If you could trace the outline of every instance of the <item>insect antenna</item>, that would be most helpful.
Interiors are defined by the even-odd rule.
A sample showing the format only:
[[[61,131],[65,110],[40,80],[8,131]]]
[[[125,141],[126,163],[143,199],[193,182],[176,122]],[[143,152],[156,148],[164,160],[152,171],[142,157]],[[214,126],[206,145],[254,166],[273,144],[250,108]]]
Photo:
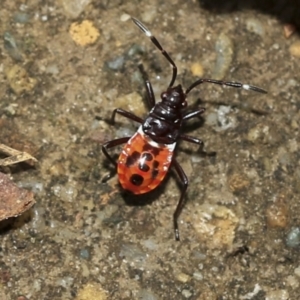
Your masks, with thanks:
[[[230,82],[219,80],[212,79],[208,79],[202,78],[204,79],[200,79],[196,80],[189,88],[188,87],[185,93],[186,95],[194,88],[199,85],[203,83],[208,83],[217,84],[223,86],[227,86],[237,88],[241,88],[247,90],[251,90],[257,92],[266,94],[268,92],[263,89],[255,86],[254,86],[237,82]]]
[[[156,38],[152,34],[144,24],[142,23],[137,19],[133,17],[131,17],[133,22],[135,23],[146,36],[149,37],[152,42],[161,52],[164,57],[168,60],[171,65],[173,70],[172,77],[170,82],[169,87],[172,87],[176,79],[177,75],[177,67],[175,63],[171,58],[167,52],[163,48]]]

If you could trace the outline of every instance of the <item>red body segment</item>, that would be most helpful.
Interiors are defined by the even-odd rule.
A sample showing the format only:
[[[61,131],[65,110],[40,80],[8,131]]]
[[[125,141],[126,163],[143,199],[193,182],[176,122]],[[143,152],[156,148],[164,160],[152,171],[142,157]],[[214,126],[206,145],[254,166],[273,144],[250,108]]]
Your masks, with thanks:
[[[169,169],[172,160],[175,144],[170,145],[158,144],[154,142],[143,134],[142,130],[139,130],[128,142],[123,148],[118,160],[117,170],[121,186],[126,190],[136,194],[144,194],[156,188],[162,181],[165,177]]]

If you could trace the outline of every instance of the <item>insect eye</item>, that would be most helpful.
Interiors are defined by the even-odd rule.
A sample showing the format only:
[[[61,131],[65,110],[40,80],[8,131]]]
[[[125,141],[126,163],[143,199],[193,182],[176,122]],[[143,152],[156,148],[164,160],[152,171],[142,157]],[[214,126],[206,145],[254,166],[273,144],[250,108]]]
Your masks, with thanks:
[[[167,99],[167,93],[165,92],[164,91],[161,95],[161,97],[163,100]]]

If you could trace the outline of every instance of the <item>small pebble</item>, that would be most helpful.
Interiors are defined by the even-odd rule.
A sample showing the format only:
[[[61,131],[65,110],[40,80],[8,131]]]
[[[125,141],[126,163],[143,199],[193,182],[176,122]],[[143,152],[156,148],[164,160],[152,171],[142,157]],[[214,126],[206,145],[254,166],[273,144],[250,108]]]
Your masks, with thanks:
[[[66,289],[71,287],[71,286],[74,282],[74,278],[69,276],[66,277],[59,278],[58,277],[56,281],[57,285],[64,287],[65,289],[66,287]]]
[[[203,280],[203,276],[202,273],[198,272],[194,272],[193,274],[193,278],[197,280],[198,281],[202,281]]]
[[[68,202],[71,203],[75,200],[78,194],[78,192],[75,181],[74,183],[71,181],[66,184],[62,185],[58,184],[54,185],[52,188],[53,193],[62,201]]]
[[[198,77],[202,77],[204,73],[204,71],[203,66],[199,63],[195,62],[197,63],[193,63],[191,66],[191,68],[190,68],[193,75]]]
[[[18,12],[14,14],[13,18],[16,23],[25,24],[29,22],[30,16],[30,15],[24,12]]]
[[[27,300],[29,299],[25,296],[21,295],[22,296],[18,296],[17,299],[18,300]]]
[[[281,195],[276,199],[274,203],[268,205],[268,206],[265,213],[266,216],[267,226],[271,228],[276,228],[274,227],[280,228],[284,228],[287,226],[288,218],[288,207],[283,195]]]
[[[39,231],[37,232],[43,232],[44,229],[45,231],[46,225],[45,214],[45,210],[43,207],[39,207],[37,204],[36,206],[34,206],[32,210],[33,211],[32,222],[31,220],[32,228],[34,229]]]
[[[4,38],[4,47],[10,56],[12,58],[17,61],[22,61],[23,59],[21,51],[17,45],[17,43],[13,35],[8,32],[5,32],[4,35],[3,40]]]
[[[287,290],[281,290],[277,289],[279,290],[274,290],[267,292],[266,297],[265,295],[265,300],[287,300],[291,299]]]
[[[258,284],[255,284],[253,291],[248,293],[245,295],[240,297],[240,299],[244,300],[245,299],[254,299],[255,295],[256,297],[257,295],[262,289]]]
[[[215,49],[217,53],[217,58],[212,74],[212,78],[219,79],[220,79],[224,78],[231,65],[231,64],[233,57],[234,52],[233,48],[233,44],[231,40],[225,33],[221,33],[218,38],[216,42]]]
[[[91,1],[92,0],[63,0],[61,1],[64,9],[67,15],[74,19],[78,17],[83,12],[85,8]]]
[[[70,27],[69,32],[71,36],[75,43],[81,46],[85,46],[93,44],[97,39],[100,35],[100,31],[96,28],[92,22],[88,20],[85,20],[80,23],[76,22],[72,23]]]
[[[290,47],[289,50],[292,56],[299,58],[300,58],[300,41],[298,41],[294,42]]]
[[[116,57],[114,60],[107,62],[107,66],[112,70],[117,71],[122,69],[124,65],[125,60],[124,56],[118,56],[120,57]]]
[[[35,194],[40,193],[44,191],[44,184],[45,184],[43,180],[40,181],[42,182],[35,180],[37,179],[32,178],[28,178],[18,182],[18,186],[22,188],[29,189]]]
[[[145,11],[141,13],[140,19],[144,22],[148,24],[153,24],[155,21],[155,17],[156,19],[158,11],[159,7],[156,5],[152,5],[154,6],[148,6],[146,11],[145,9]]]
[[[190,276],[184,273],[179,273],[177,274],[176,275],[176,279],[181,282],[184,283],[188,282],[190,280]]]
[[[85,248],[86,249],[81,249],[80,252],[80,257],[87,260],[90,258],[90,252],[89,250]]]
[[[212,112],[210,113],[209,113],[206,115],[205,122],[208,126],[217,126],[218,124],[218,114],[216,112]]]
[[[286,245],[291,248],[296,248],[300,246],[300,228],[298,227],[293,227],[287,234],[286,240]]]
[[[268,138],[266,137],[270,132],[270,128],[267,126],[261,123],[258,123],[256,126],[251,128],[248,132],[247,137],[248,141],[252,142],[252,143],[265,141]]]
[[[197,208],[192,215],[190,221],[193,226],[198,234],[200,239],[211,249],[224,247],[231,248],[235,237],[235,233],[237,225],[239,220],[232,210],[229,209],[224,206],[207,204],[202,205],[197,207]]]
[[[48,65],[45,70],[48,73],[54,75],[58,75],[59,73],[59,69],[57,65],[53,63],[52,63]]]
[[[236,173],[232,175],[231,175],[228,180],[228,184],[230,189],[233,193],[236,192],[240,191],[250,186],[250,182],[246,177],[245,175]]]
[[[218,295],[215,294],[217,293],[211,290],[207,287],[206,288],[204,284],[202,289],[201,287],[201,293],[199,297],[198,296],[197,300],[209,300],[214,299],[214,300],[218,299]],[[212,288],[213,290],[213,287]]]
[[[81,288],[78,292],[76,297],[75,300],[89,300],[93,299],[102,300],[106,300],[107,298],[107,294],[105,290],[97,283],[87,283],[86,285]]]
[[[281,165],[287,166],[285,165],[290,165],[292,161],[292,158],[289,152],[285,151],[287,150],[283,148],[279,148],[279,152],[278,161]]]
[[[183,289],[182,291],[182,295],[186,298],[189,298],[194,294],[190,293],[192,292],[187,289]]]
[[[132,57],[138,54],[142,54],[146,51],[145,50],[141,45],[137,44],[133,44],[129,49],[127,52],[128,55]]]
[[[192,254],[191,257],[196,260],[202,261],[206,260],[207,256],[203,253],[195,249],[196,250],[194,250],[190,253]]]
[[[300,266],[298,266],[298,267],[294,269],[294,274],[300,278]]]
[[[17,95],[19,95],[24,92],[29,92],[33,90],[37,83],[37,79],[29,77],[29,75],[25,69],[17,65],[15,65],[7,71],[6,74],[8,80],[11,88]]]
[[[218,109],[217,110],[218,126],[217,130],[221,131],[226,130],[235,126],[235,120],[229,116],[227,115],[230,113],[231,109],[231,107],[229,106],[220,105]]]
[[[145,262],[147,257],[146,253],[136,245],[134,244],[126,243],[121,246],[121,250],[120,251],[119,256],[130,262]]]
[[[299,281],[295,276],[289,275],[288,277],[287,275],[286,282],[291,288],[292,286],[292,289],[295,289],[299,287]]]
[[[156,240],[149,239],[147,241],[146,239],[143,243],[144,246],[150,250],[157,250],[158,248],[158,244],[154,241]]]
[[[143,289],[138,292],[138,299],[141,300],[157,300],[159,299],[152,291],[144,289]]]
[[[288,38],[296,31],[296,26],[295,26],[291,24],[285,24],[283,28],[285,38],[289,39]]]
[[[125,22],[131,18],[129,14],[124,13],[124,14],[121,15],[120,20],[123,22]]]
[[[66,174],[66,170],[64,164],[60,162],[55,162],[49,169],[49,173],[53,176],[64,176],[62,175]]]
[[[257,19],[249,18],[250,19],[246,20],[246,26],[247,30],[256,34],[262,37],[265,35],[265,30],[262,23]]]

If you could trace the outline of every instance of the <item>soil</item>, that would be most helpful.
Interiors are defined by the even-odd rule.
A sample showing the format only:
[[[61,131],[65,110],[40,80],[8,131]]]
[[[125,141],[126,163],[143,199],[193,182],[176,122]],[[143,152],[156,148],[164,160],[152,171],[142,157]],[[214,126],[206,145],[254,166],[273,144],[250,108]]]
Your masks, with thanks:
[[[24,163],[5,169],[19,186],[34,191],[36,205],[21,216],[0,222],[0,299],[257,299],[298,299],[300,292],[300,216],[299,127],[300,61],[297,3],[272,5],[272,1],[265,5],[223,1],[221,5],[195,1],[81,1],[78,9],[70,5],[76,1],[2,1],[0,15],[0,47],[1,143],[18,150],[28,152],[39,160],[34,166]],[[175,241],[172,218],[183,187],[174,169],[156,190],[148,194],[133,197],[120,189],[114,168],[104,156],[101,147],[104,142],[133,134],[138,124],[118,115],[115,127],[108,122],[114,108],[120,107],[144,118],[148,112],[144,84],[138,66],[142,63],[152,83],[157,102],[171,80],[172,68],[159,51],[131,20],[130,15],[144,22],[178,66],[177,84],[188,87],[200,77],[240,82],[257,86],[266,90],[268,94],[204,83],[188,94],[189,110],[206,107],[203,117],[188,120],[182,132],[204,140],[206,155],[197,152],[197,146],[182,140],[177,146],[175,155],[189,179],[185,205],[179,219],[180,241]],[[117,156],[120,151],[118,147],[110,153]]]

